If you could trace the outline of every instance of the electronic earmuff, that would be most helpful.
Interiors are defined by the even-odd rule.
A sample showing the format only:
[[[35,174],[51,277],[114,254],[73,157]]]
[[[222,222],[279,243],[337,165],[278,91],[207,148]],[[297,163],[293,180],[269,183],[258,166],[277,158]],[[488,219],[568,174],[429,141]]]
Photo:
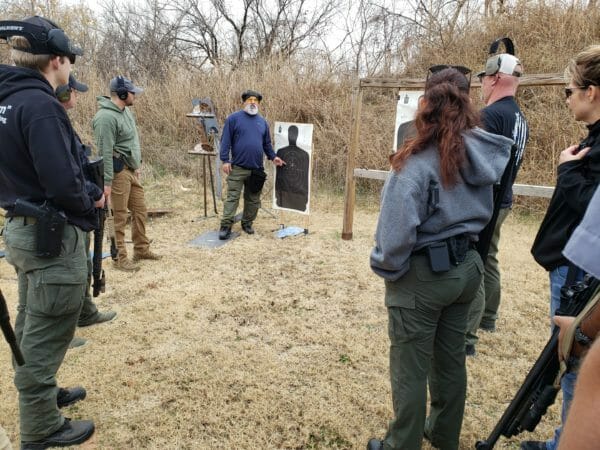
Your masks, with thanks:
[[[119,99],[123,100],[123,101],[127,100],[129,93],[127,89],[126,90],[125,82],[123,76],[118,76],[117,79],[117,86],[116,91],[115,91]]]
[[[0,21],[0,39],[7,39],[13,36],[24,36],[30,44],[30,48],[14,47],[14,49],[34,54],[52,54],[62,56],[67,56],[74,64],[76,55],[82,55],[83,51],[79,48],[72,45],[67,35],[53,22],[47,19],[39,17],[39,19],[44,21],[54,28],[47,30],[45,27],[22,21]]]
[[[498,51],[500,44],[504,44],[505,49],[505,53],[509,54],[514,56],[515,52],[514,51],[514,45],[512,41],[509,37],[503,37],[495,40],[490,46],[489,55],[494,55]]]

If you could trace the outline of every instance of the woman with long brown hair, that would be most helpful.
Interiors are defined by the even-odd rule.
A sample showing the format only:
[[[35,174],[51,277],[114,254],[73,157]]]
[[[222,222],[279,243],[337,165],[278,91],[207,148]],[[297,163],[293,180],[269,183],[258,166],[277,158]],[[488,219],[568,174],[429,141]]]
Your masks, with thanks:
[[[465,337],[469,307],[481,282],[483,264],[474,247],[478,234],[490,219],[493,208],[493,184],[499,180],[508,161],[512,141],[502,136],[490,134],[478,128],[479,117],[469,98],[469,79],[455,68],[446,68],[432,74],[427,80],[424,95],[420,101],[415,120],[416,136],[406,141],[390,159],[392,167],[381,194],[381,211],[370,261],[373,272],[385,279],[385,303],[388,309],[390,348],[390,373],[395,417],[384,440],[371,439],[367,449],[419,449],[424,435],[435,446],[447,450],[458,449],[466,392]],[[431,398],[430,416],[426,419],[426,402],[428,384]]]

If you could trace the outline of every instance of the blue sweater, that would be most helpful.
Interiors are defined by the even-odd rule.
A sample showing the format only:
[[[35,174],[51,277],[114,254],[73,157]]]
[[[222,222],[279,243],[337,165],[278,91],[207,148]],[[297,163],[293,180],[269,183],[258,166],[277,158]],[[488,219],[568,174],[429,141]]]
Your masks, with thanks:
[[[269,160],[273,160],[276,156],[273,150],[270,136],[269,127],[265,119],[258,114],[254,116],[248,114],[242,110],[240,110],[228,116],[225,122],[221,139],[220,154],[221,161],[249,169],[256,169],[263,168],[263,151]]]

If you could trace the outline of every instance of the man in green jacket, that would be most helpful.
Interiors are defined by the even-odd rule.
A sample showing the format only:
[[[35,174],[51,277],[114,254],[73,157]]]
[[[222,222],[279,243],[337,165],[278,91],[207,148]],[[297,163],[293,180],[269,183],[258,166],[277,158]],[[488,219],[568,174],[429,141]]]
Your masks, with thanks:
[[[104,159],[104,194],[112,202],[118,257],[114,267],[121,270],[131,272],[139,270],[138,261],[144,259],[157,260],[161,257],[150,250],[150,242],[146,235],[145,225],[147,212],[144,196],[144,190],[139,180],[141,161],[141,149],[135,119],[129,107],[133,105],[137,94],[144,90],[137,87],[128,79],[122,76],[118,76],[109,81],[110,97],[101,96],[97,97],[99,108],[93,120],[93,127],[96,144],[99,153]],[[125,243],[125,229],[128,216],[128,208],[131,213],[132,230],[131,234],[134,247],[133,261],[128,259]]]

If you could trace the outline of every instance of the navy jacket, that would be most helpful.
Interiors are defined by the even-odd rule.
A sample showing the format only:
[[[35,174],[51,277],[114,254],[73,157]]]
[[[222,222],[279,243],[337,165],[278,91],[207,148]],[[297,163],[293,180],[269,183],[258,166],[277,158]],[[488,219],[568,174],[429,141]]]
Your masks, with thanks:
[[[52,87],[39,72],[24,68],[0,65],[0,205],[10,216],[15,200],[21,199],[39,204],[48,201],[66,214],[69,222],[85,231],[92,231],[96,222],[94,203],[87,191],[76,136],[66,112],[55,96]]]
[[[273,150],[270,136],[269,127],[265,119],[258,114],[253,116],[241,110],[229,115],[225,122],[222,134],[220,149],[220,159],[225,163],[229,163],[249,169],[258,169],[263,168],[263,151],[269,160],[273,160],[276,156]]]

